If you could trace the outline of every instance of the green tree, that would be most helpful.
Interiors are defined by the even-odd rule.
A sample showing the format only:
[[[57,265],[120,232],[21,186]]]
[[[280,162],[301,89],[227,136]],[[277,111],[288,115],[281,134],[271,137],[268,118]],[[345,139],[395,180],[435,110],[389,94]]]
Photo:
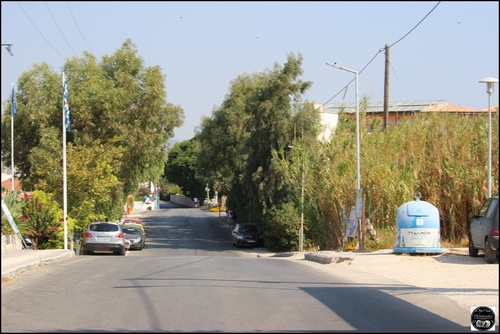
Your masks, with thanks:
[[[226,189],[228,196],[228,206],[236,211],[240,222],[252,221],[264,229],[269,215],[282,205],[291,201],[295,204],[300,204],[294,198],[291,184],[287,178],[279,160],[283,158],[284,148],[294,143],[296,137],[316,138],[319,127],[319,117],[312,104],[307,102],[302,102],[302,96],[312,83],[300,81],[302,57],[289,54],[286,63],[282,66],[275,64],[274,69],[251,75],[242,75],[232,82],[229,93],[221,106],[213,111],[212,117],[203,119],[199,136],[202,149],[199,156],[200,162],[205,167],[205,175],[216,189]],[[266,238],[266,244],[273,245],[271,233]]]
[[[68,102],[71,115],[71,132],[67,132],[68,211],[80,220],[79,227],[98,217],[118,220],[127,195],[137,191],[139,183],[145,180],[160,180],[167,157],[167,142],[173,135],[174,128],[182,125],[184,114],[181,108],[170,103],[166,100],[165,79],[159,66],[145,67],[136,47],[127,39],[112,56],[104,56],[99,63],[92,54],[85,52],[82,58],[75,57],[67,60],[63,68],[69,89]],[[16,97],[17,111],[14,121],[15,132],[14,136],[15,168],[26,190],[44,190],[53,194],[58,201],[62,202],[62,74],[54,73],[45,62],[23,73],[19,79]],[[5,112],[2,118],[2,158],[6,161],[11,161],[10,136],[11,116]],[[10,110],[10,102],[6,102],[6,110]]]
[[[201,197],[204,193],[204,180],[198,170],[198,155],[200,151],[198,139],[195,138],[177,143],[169,150],[169,159],[165,166],[164,176],[172,183],[176,184],[181,188],[184,195],[190,197]]]

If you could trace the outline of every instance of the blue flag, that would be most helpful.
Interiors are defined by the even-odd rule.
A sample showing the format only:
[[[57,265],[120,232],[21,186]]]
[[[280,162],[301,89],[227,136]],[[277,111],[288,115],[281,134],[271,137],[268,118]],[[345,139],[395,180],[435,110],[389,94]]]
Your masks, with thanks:
[[[68,104],[68,87],[65,79],[63,82],[63,111],[64,115],[66,132],[70,132],[70,112]]]
[[[14,86],[12,86],[12,90],[11,105],[11,112],[12,116],[15,116],[16,112],[16,110],[17,104],[16,106],[15,91]]]

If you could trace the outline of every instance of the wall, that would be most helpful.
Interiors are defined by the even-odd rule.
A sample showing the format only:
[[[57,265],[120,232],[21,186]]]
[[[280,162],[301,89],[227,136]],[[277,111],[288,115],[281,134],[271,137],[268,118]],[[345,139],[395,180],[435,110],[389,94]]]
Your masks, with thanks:
[[[18,236],[14,235],[3,235],[2,233],[1,238],[1,250],[2,252],[6,251],[21,250],[22,248],[22,242]]]
[[[187,207],[195,207],[194,203],[192,199],[181,195],[172,195],[171,193],[170,198],[170,202],[176,203]]]

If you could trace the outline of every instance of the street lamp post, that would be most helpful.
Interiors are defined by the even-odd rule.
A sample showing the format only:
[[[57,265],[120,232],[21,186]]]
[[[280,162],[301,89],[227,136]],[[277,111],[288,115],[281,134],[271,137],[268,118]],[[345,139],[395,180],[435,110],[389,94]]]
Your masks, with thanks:
[[[304,163],[302,155],[301,157],[302,161],[301,162],[301,216],[299,232],[299,252],[303,252],[304,227]],[[291,145],[288,145],[289,148],[294,149],[295,147]]]
[[[356,102],[355,106],[356,114],[356,141],[357,157],[356,161],[357,167],[357,189],[359,192],[360,188],[360,155],[359,120],[359,108],[358,85],[358,72],[354,70],[338,65],[335,62],[334,64],[326,63],[326,64],[335,68],[347,71],[355,74],[355,96]]]
[[[357,176],[357,188],[356,197],[361,196],[360,173],[360,145],[359,122],[359,105],[358,82],[358,71],[353,70],[336,64],[336,63],[331,64],[327,62],[326,64],[335,68],[347,71],[355,74],[355,96],[356,104],[355,102],[356,120],[356,154]],[[360,251],[364,251],[364,226],[362,210],[360,206],[364,205],[356,200],[356,208],[357,218],[359,230],[359,237]]]
[[[207,194],[206,197],[207,207],[210,208],[209,201],[210,201],[209,194],[210,189],[208,185],[208,184],[207,182],[205,190]]]
[[[299,235],[299,252],[303,252],[303,248],[304,230],[304,179],[304,165],[303,158],[302,156],[301,169],[301,217]]]
[[[488,197],[491,197],[491,155],[492,155],[491,150],[491,126],[492,128],[491,119],[491,95],[494,89],[494,83],[499,83],[498,79],[491,77],[485,77],[478,82],[487,84],[488,104],[488,172],[487,185]]]

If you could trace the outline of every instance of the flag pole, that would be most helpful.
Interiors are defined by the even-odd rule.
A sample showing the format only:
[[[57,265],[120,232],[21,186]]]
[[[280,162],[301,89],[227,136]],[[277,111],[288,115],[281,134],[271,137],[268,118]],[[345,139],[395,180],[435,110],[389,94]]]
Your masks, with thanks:
[[[14,162],[14,115],[16,111],[15,100],[15,98],[14,83],[12,83],[11,112],[11,160],[12,188],[12,192],[16,191],[15,190],[15,181]]]
[[[64,232],[64,250],[68,250],[68,241],[67,220],[67,184],[66,161],[66,111],[67,95],[66,86],[64,72],[63,73],[63,104],[62,117],[63,151],[63,210]]]

